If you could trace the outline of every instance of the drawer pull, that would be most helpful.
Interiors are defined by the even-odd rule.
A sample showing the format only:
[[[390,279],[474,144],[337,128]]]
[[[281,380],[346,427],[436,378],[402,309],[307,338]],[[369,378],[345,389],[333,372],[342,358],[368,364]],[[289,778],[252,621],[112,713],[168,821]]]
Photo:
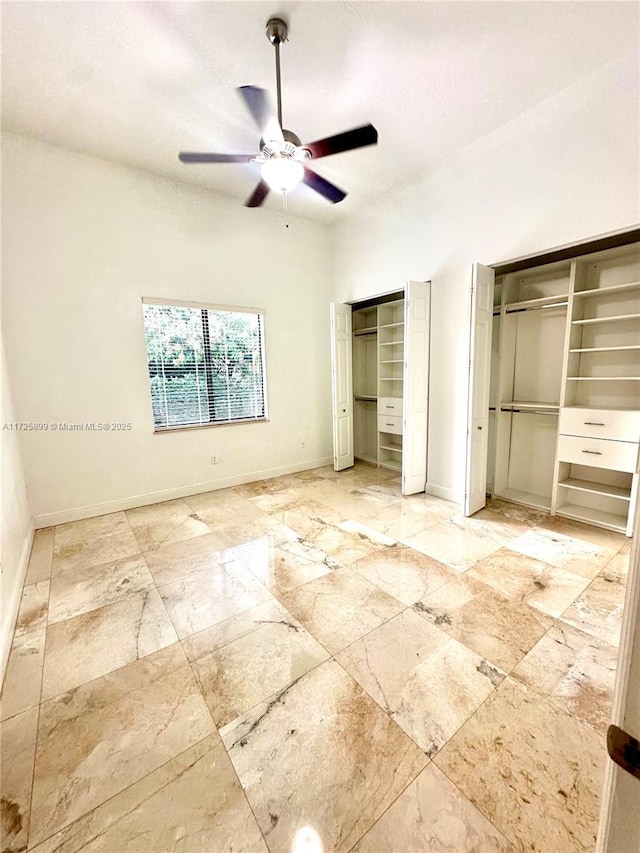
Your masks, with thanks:
[[[585,425],[599,426],[603,426],[607,425],[605,423],[597,422],[584,422]]]
[[[602,452],[598,451],[588,450],[582,450],[583,453],[595,455],[602,455]]]
[[[386,405],[385,407],[389,409],[393,409],[396,408],[392,405]]]
[[[393,423],[386,423],[387,426],[395,426],[395,424]]]

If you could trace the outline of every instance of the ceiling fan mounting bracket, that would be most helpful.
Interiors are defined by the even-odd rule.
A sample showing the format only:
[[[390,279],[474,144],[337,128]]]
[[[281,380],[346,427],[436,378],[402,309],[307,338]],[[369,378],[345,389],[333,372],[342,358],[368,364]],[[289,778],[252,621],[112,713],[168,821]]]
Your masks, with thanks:
[[[278,45],[288,40],[288,29],[287,24],[282,18],[272,18],[267,22],[266,29],[266,35],[269,41],[274,45]]]

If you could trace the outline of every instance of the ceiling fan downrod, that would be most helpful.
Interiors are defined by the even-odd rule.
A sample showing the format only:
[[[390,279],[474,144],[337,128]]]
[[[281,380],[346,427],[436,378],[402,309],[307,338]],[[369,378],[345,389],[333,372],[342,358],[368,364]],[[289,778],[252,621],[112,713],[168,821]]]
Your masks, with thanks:
[[[275,46],[276,68],[277,111],[279,125],[283,129],[282,112],[281,83],[280,52],[280,44],[288,40],[288,28],[286,22],[279,18],[272,18],[267,22],[266,33],[268,40]]]

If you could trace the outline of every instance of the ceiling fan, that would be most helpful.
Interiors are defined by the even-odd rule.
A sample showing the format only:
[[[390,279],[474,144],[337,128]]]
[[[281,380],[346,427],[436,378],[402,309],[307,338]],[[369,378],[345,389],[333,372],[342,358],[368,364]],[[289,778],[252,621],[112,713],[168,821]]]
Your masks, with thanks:
[[[266,35],[276,50],[277,120],[274,116],[266,90],[253,86],[244,86],[237,88],[261,133],[260,155],[180,152],[179,159],[184,163],[255,163],[261,166],[261,180],[245,203],[249,207],[260,207],[271,189],[285,195],[301,181],[333,203],[341,202],[348,194],[313,171],[307,163],[311,160],[370,145],[376,144],[378,136],[376,129],[370,124],[303,145],[296,134],[283,128],[280,63],[280,45],[287,40],[288,33],[287,24],[281,18],[272,18],[267,22]]]

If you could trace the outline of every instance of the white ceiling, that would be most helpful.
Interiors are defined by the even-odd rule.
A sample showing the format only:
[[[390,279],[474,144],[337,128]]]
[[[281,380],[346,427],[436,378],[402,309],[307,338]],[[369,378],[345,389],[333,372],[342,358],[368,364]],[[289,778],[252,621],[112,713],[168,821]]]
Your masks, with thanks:
[[[442,164],[453,151],[467,145],[588,74],[638,48],[638,4],[615,2],[310,2],[6,2],[2,2],[2,109],[4,129],[216,190],[242,202],[257,183],[256,165],[182,165],[176,157],[179,150],[257,153],[258,135],[235,88],[250,83],[274,91],[274,51],[263,33],[266,20],[277,13],[288,19],[290,41],[282,47],[284,124],[307,142],[372,121],[379,131],[379,146],[341,154],[316,162],[317,171],[350,193],[345,201],[334,207],[302,185],[291,197],[289,212],[325,221],[374,203],[379,196]],[[273,193],[267,204],[280,205]]]

